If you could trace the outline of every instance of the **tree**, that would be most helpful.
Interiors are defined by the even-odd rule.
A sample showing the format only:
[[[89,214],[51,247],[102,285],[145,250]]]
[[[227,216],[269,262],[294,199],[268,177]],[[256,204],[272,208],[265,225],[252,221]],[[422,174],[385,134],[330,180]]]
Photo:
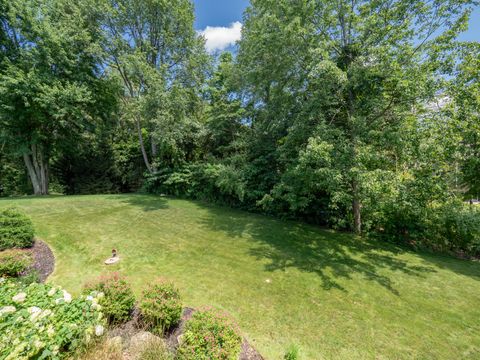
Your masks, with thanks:
[[[151,173],[156,172],[159,147],[173,152],[177,143],[171,139],[182,136],[185,125],[190,125],[197,115],[201,105],[199,94],[204,80],[208,58],[204,49],[204,41],[193,29],[194,16],[192,3],[188,0],[169,1],[165,0],[112,0],[107,2],[104,19],[104,25],[109,39],[107,49],[110,59],[110,66],[117,71],[123,82],[125,90],[123,100],[125,115],[134,120],[141,150],[147,170]],[[147,150],[147,140],[150,144],[150,151]]]
[[[207,98],[209,105],[206,111],[206,119],[207,139],[206,144],[211,155],[221,159],[226,158],[238,151],[239,142],[245,130],[245,126],[242,122],[245,113],[238,92],[235,76],[236,76],[233,60],[233,55],[229,52],[225,52],[220,55],[218,64],[216,70],[209,82],[209,86],[207,90]]]
[[[75,137],[92,119],[92,109],[98,109],[95,93],[102,93],[101,65],[102,61],[99,43],[101,36],[95,15],[90,9],[92,4],[89,0],[72,1],[68,0],[35,0],[19,1],[1,2],[2,11],[2,30],[0,38],[2,53],[0,68],[0,136],[6,143],[11,153],[22,157],[28,172],[35,195],[48,195],[50,174],[49,161],[55,152],[69,142],[74,141]]]
[[[318,199],[311,191],[306,198],[298,198],[292,179],[293,173],[308,178],[307,170],[316,175],[311,181],[320,193],[329,197],[330,207],[336,210],[346,208],[349,202],[352,227],[359,234],[362,230],[362,208],[365,203],[371,203],[371,189],[379,188],[376,183],[401,171],[399,165],[402,159],[402,127],[442,88],[441,73],[448,54],[454,47],[456,35],[466,28],[471,2],[457,1],[431,2],[427,3],[402,0],[392,1],[326,1],[314,0],[302,2],[263,0],[253,0],[246,14],[242,40],[240,44],[239,63],[243,73],[247,98],[256,110],[252,126],[269,135],[273,144],[280,144],[278,155],[270,162],[271,172],[285,174],[261,203],[268,204],[273,199],[283,199],[294,209],[305,208]],[[300,171],[302,159],[308,162],[308,167]]]
[[[461,169],[461,181],[467,194],[478,198],[480,193],[480,82],[480,44],[475,42],[463,44],[459,49],[461,61],[457,61],[446,95],[449,101],[446,105],[444,110],[449,120],[450,130],[450,137],[457,139],[456,147],[461,155],[459,166]]]

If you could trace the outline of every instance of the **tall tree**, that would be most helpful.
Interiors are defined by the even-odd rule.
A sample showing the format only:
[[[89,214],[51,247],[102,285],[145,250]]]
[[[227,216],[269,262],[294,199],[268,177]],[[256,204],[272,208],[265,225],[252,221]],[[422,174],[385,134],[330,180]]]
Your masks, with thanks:
[[[248,98],[257,110],[253,126],[269,133],[275,143],[280,143],[287,153],[293,148],[297,159],[307,161],[306,166],[317,175],[308,180],[320,192],[326,193],[334,207],[350,205],[353,228],[359,234],[362,230],[362,207],[371,200],[370,189],[376,186],[374,182],[397,172],[401,154],[401,130],[406,121],[434,97],[441,84],[442,63],[455,44],[455,36],[466,27],[472,1],[440,1],[422,2],[403,0],[357,1],[328,1],[252,0],[251,6],[247,11],[238,60],[244,73]],[[304,207],[316,199],[312,192],[302,199],[291,195],[292,184],[288,184],[294,174],[308,176],[291,157],[278,156],[274,172],[287,174],[271,194],[286,199],[291,206]]]
[[[70,0],[15,0],[2,3],[0,46],[2,53],[0,60],[0,140],[6,142],[9,150],[14,154],[22,157],[28,172],[35,194],[40,195],[48,194],[49,184],[49,162],[52,156],[59,148],[73,139],[92,118],[92,109],[96,107],[95,93],[101,92],[102,82],[99,78],[101,73],[101,54],[99,43],[101,36],[95,14],[91,11],[93,2],[86,0],[74,1]]]
[[[199,95],[204,79],[206,66],[208,59],[204,49],[204,40],[194,31],[193,24],[194,20],[193,5],[190,0],[112,0],[108,2],[104,23],[109,40],[107,50],[110,56],[111,66],[117,71],[123,82],[125,90],[123,98],[125,115],[132,119],[135,125],[141,150],[147,171],[156,172],[159,142],[171,149],[171,138],[182,134],[177,125],[185,124],[184,119],[194,117],[199,105]],[[172,134],[165,133],[172,130]],[[150,149],[146,148],[149,142]]]

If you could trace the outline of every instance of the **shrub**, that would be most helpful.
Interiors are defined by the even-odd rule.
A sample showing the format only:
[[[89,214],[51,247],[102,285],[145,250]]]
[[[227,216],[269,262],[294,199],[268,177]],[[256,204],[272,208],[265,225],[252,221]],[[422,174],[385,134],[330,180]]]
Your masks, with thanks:
[[[33,283],[27,286],[20,283],[0,278],[0,344],[0,359],[26,359],[65,358],[74,351],[90,342],[94,336],[101,336],[104,330],[102,316],[98,306],[94,301],[89,301],[84,297],[74,298],[67,292],[59,287],[53,287],[49,285]]]
[[[40,283],[41,281],[39,272],[35,269],[28,269],[28,272],[24,274],[22,273],[20,277],[16,278],[15,277],[15,281],[19,282],[25,285],[29,285],[32,283]]]
[[[297,345],[293,344],[291,344],[288,348],[284,356],[284,360],[297,360],[299,357],[299,349]]]
[[[440,239],[437,242],[442,245],[441,248],[455,252],[463,252],[475,256],[480,255],[480,209],[466,205],[460,202],[451,202],[444,205],[437,210],[438,216],[430,223],[429,230],[430,236],[436,239]]]
[[[142,317],[147,325],[155,332],[161,334],[176,324],[177,324],[181,317],[182,311],[182,306],[178,289],[174,285],[173,283],[160,279],[150,285],[143,291],[139,306]]]
[[[228,315],[213,309],[208,309],[196,312],[186,324],[185,331],[178,350],[179,359],[186,360],[197,360],[201,359],[205,360],[209,359],[218,360],[237,360],[241,350],[242,339],[236,326]]]
[[[22,250],[16,249],[11,249],[0,252],[0,276],[12,277],[16,277],[27,270],[31,266],[32,262],[32,256],[30,252]]]
[[[22,248],[31,247],[33,244],[34,230],[32,222],[28,217],[17,210],[13,209],[8,209],[0,211],[0,251],[10,248]]]
[[[100,277],[94,281],[85,285],[84,289],[84,293],[101,292],[105,295],[99,299],[99,303],[102,307],[102,311],[110,324],[122,323],[123,322],[128,321],[135,305],[135,297],[127,281],[117,273],[113,273],[108,275]]]

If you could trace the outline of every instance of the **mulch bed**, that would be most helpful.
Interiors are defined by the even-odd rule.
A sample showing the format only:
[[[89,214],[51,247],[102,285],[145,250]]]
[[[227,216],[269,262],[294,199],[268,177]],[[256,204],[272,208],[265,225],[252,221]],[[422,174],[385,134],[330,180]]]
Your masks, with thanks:
[[[27,270],[27,274],[35,270],[38,274],[40,282],[45,282],[48,276],[53,272],[55,263],[55,259],[53,254],[51,250],[47,244],[41,240],[36,239],[32,248],[29,249],[33,256],[33,265]]]

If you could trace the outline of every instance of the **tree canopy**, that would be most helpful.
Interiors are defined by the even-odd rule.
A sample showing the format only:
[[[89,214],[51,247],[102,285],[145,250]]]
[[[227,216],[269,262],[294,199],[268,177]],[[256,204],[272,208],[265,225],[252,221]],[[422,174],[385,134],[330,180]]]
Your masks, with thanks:
[[[194,30],[194,9],[191,0],[26,0],[0,1],[0,181],[4,195],[25,193],[46,194],[51,190],[66,193],[117,192],[143,190],[207,200],[287,218],[293,218],[363,234],[394,238],[416,245],[480,252],[480,240],[474,226],[464,224],[477,221],[472,207],[465,207],[464,201],[480,195],[480,148],[480,43],[458,41],[459,34],[468,28],[469,15],[478,2],[466,0],[424,1],[396,0],[346,1],[305,0],[252,0],[244,15],[243,35],[234,53],[207,54],[203,37]]]

